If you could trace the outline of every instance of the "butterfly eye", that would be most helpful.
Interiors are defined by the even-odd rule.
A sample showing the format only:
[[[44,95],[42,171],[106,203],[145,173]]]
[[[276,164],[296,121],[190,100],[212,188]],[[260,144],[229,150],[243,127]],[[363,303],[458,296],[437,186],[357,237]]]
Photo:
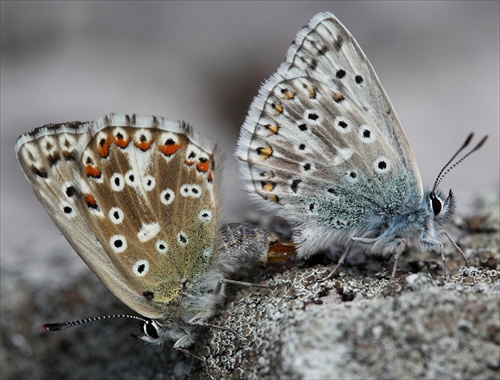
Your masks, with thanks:
[[[144,332],[148,338],[155,339],[153,340],[159,339],[158,328],[158,326],[152,322],[148,322],[144,324],[143,329],[144,327]]]
[[[431,205],[433,211],[435,216],[439,215],[441,213],[443,204],[442,203],[441,199],[440,199],[436,196],[434,192],[432,192],[429,196],[430,201]]]

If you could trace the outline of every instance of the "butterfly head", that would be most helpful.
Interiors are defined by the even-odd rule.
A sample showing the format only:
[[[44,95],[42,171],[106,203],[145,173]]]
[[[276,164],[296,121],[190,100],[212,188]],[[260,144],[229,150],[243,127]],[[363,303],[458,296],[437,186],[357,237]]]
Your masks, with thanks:
[[[451,188],[446,198],[439,190],[433,190],[427,193],[426,198],[427,203],[428,201],[428,207],[433,216],[435,222],[441,225],[447,221],[453,214],[455,210],[455,198],[453,193]]]

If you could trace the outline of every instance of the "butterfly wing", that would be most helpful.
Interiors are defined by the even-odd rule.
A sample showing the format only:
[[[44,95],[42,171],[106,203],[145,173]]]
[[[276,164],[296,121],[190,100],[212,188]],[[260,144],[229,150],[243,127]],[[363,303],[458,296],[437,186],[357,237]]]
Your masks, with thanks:
[[[186,124],[155,117],[139,117],[123,115],[110,115],[96,122],[53,125],[40,128],[19,138],[16,148],[21,166],[36,195],[50,216],[79,255],[113,293],[135,311],[149,318],[160,318],[165,315],[166,305],[179,296],[181,288],[205,271],[211,263],[218,225],[216,190],[213,181],[215,146],[194,134]]]
[[[298,225],[311,221],[328,229],[360,228],[370,215],[383,211],[385,207],[396,208],[421,198],[423,192],[420,176],[412,150],[390,102],[371,65],[355,40],[340,22],[331,13],[319,13],[297,35],[287,54],[285,61],[261,87],[251,106],[240,135],[236,155],[240,162],[243,184],[254,200],[265,208]]]

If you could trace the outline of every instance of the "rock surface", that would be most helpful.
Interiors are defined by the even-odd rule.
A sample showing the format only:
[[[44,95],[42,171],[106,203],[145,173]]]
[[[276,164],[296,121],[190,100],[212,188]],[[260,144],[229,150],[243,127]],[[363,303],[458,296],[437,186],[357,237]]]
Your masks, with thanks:
[[[136,343],[127,333],[139,331],[134,321],[119,319],[94,323],[56,333],[42,333],[42,323],[98,315],[131,313],[91,274],[76,278],[71,286],[61,289],[36,288],[25,274],[2,271],[1,364],[3,379],[83,378],[88,379],[131,379],[240,378],[244,379],[281,378],[468,378],[483,379],[498,378],[500,371],[500,289],[498,193],[478,204],[475,216],[466,218],[456,217],[448,228],[468,257],[471,267],[464,267],[462,258],[451,247],[447,248],[447,264],[452,276],[446,281],[438,254],[409,251],[400,260],[396,279],[391,282],[389,276],[392,263],[369,256],[364,261],[343,265],[339,276],[323,281],[334,265],[323,254],[307,262],[292,260],[284,264],[273,264],[241,279],[270,285],[268,289],[230,287],[226,306],[211,323],[230,327],[240,334],[241,340],[229,332],[213,329],[202,332],[192,351],[207,358],[206,365],[173,349],[171,345],[155,348]]]

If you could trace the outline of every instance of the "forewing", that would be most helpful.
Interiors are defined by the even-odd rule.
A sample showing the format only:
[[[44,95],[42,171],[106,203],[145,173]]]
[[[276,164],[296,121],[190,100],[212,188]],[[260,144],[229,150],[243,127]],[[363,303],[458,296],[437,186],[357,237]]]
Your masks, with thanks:
[[[300,222],[305,215],[323,225],[338,228],[352,227],[360,224],[367,216],[388,206],[397,208],[410,199],[419,199],[422,194],[422,185],[414,156],[398,119],[371,65],[352,36],[331,13],[319,13],[298,34],[288,51],[285,62],[263,85],[251,106],[241,132],[236,155],[240,162],[245,189],[266,207],[289,219]]]
[[[137,312],[151,318],[161,318],[166,303],[177,298],[181,286],[194,279],[210,265],[218,223],[215,188],[213,184],[214,144],[205,143],[184,124],[153,117],[139,117],[123,115],[110,115],[94,123],[59,125],[39,129],[20,138],[17,147],[19,160],[33,189],[51,217],[80,256],[117,297]],[[59,155],[61,159],[50,158]]]

